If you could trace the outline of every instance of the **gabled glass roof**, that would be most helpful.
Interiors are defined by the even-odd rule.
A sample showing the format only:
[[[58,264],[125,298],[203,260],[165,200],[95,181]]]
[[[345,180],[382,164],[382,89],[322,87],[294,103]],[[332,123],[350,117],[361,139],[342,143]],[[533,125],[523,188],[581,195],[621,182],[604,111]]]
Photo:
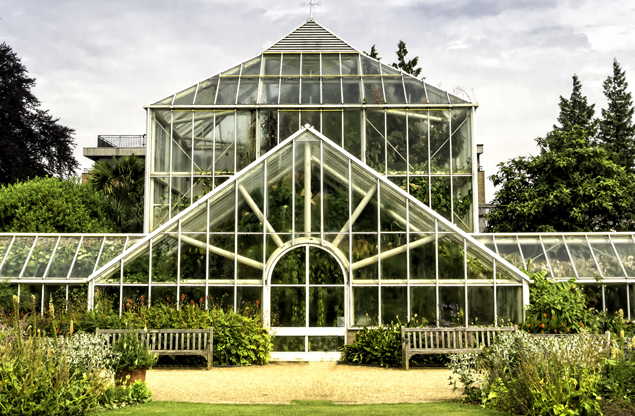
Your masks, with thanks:
[[[545,270],[551,276],[559,280],[568,280],[575,277],[579,282],[616,281],[633,281],[635,277],[635,233],[556,233],[510,234],[475,234],[473,237],[517,267],[522,268],[529,263],[529,272],[535,272]]]
[[[256,57],[215,75],[184,90],[158,101],[154,105],[180,106],[263,105],[378,104],[382,105],[401,104],[417,105],[434,104],[466,104],[468,101],[434,87],[412,76],[363,54],[320,25],[310,20]]]
[[[143,235],[136,234],[0,234],[0,279],[13,282],[31,283],[54,282],[63,281],[67,283],[85,280],[89,275],[102,266],[142,239]]]
[[[266,271],[277,254],[299,244],[315,244],[331,251],[350,271],[353,284],[366,284],[387,279],[394,284],[416,280],[421,283],[480,284],[517,284],[527,280],[526,276],[506,261],[338,146],[307,125],[145,238],[90,276],[98,283],[129,284],[172,284],[185,280],[190,284],[222,283],[226,277],[220,275],[215,265],[214,274],[201,265],[228,262],[237,265],[237,277],[243,281],[261,285],[266,279]],[[417,257],[419,266],[415,271],[403,266],[408,252]]]

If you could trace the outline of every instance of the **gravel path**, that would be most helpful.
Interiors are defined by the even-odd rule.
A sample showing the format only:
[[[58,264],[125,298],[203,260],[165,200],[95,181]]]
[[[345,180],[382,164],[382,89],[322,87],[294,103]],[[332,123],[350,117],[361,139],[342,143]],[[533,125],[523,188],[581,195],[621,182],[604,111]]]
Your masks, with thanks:
[[[292,400],[329,400],[342,403],[384,403],[423,402],[454,399],[460,394],[453,391],[447,380],[452,371],[443,368],[435,369],[427,369],[415,368],[408,371],[373,367],[351,366],[327,362],[275,362],[264,366],[239,367],[235,368],[215,368],[210,371],[195,369],[157,369],[148,371],[146,380],[153,393],[153,400],[219,403],[288,403]]]

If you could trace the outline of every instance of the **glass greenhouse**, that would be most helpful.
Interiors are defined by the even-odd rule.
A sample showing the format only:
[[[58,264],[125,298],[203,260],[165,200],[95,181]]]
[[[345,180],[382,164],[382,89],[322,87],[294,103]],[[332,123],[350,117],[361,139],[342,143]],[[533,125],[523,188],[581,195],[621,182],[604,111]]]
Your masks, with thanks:
[[[530,271],[545,270],[555,279],[577,278],[604,308],[625,310],[634,318],[635,243],[631,234],[477,234],[476,146],[474,136],[474,117],[477,104],[448,93],[368,57],[311,19],[259,55],[147,107],[145,230],[143,235],[0,234],[0,277],[23,296],[34,294],[42,307],[52,291],[88,290],[89,308],[103,295],[113,298],[120,309],[130,298],[154,303],[185,298],[205,305],[240,309],[248,305],[262,308],[265,322],[276,330],[274,359],[339,358],[338,348],[357,327],[417,319],[433,325],[494,325],[521,321],[529,296],[527,275],[519,270],[530,261]]]

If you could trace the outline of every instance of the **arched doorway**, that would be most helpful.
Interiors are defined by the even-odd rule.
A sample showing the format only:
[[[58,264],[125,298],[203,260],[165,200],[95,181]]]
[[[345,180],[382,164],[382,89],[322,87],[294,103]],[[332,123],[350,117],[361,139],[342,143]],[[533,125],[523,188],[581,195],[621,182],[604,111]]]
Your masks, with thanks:
[[[270,324],[275,331],[273,358],[322,359],[339,358],[338,348],[345,344],[347,307],[346,273],[342,264],[328,251],[317,245],[305,244],[296,246],[284,252],[275,262],[269,272],[268,285]]]

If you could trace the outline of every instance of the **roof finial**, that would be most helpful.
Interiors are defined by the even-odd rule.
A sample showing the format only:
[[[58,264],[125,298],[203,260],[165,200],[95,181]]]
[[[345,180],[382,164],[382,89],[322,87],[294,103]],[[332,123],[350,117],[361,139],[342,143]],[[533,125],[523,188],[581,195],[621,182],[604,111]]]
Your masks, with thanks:
[[[308,19],[312,20],[313,19],[312,15],[312,11],[313,7],[320,6],[321,6],[321,1],[313,2],[313,0],[308,1],[310,2],[301,3],[302,8],[303,7],[308,6],[310,7],[310,18]]]

